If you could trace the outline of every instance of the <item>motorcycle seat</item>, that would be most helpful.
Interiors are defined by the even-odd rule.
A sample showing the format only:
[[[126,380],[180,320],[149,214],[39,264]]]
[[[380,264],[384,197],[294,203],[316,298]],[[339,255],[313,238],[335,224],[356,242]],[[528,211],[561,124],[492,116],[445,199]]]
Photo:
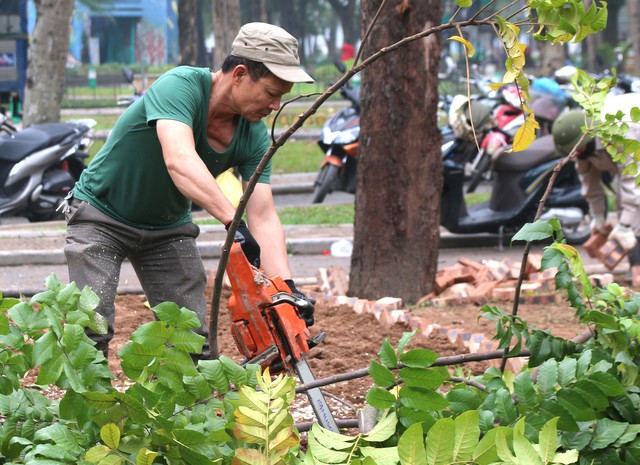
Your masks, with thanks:
[[[12,135],[3,135],[0,139],[0,160],[13,163],[20,161],[29,154],[46,147],[52,146],[62,141],[68,136],[75,133],[75,127],[66,123],[48,123],[30,127],[19,131]]]
[[[524,172],[544,162],[558,158],[560,156],[556,153],[552,134],[537,138],[527,149],[522,151],[509,153],[499,156],[495,162],[493,167],[496,171],[519,172]]]

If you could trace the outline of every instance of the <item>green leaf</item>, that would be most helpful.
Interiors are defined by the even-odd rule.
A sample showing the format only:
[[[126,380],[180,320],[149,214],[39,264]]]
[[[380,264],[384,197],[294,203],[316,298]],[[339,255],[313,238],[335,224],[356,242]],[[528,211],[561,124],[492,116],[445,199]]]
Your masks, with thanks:
[[[446,399],[450,405],[450,409],[454,412],[460,414],[468,410],[476,410],[480,404],[480,400],[476,391],[464,388],[450,390],[446,395]]]
[[[625,432],[628,426],[628,423],[624,423],[611,420],[607,418],[604,418],[597,421],[590,445],[593,450],[601,450],[612,444],[620,438]]]
[[[455,463],[464,463],[470,461],[473,456],[473,452],[478,443],[480,435],[479,420],[479,412],[475,410],[471,410],[460,415],[454,420],[455,432],[455,439],[453,451],[453,458]]]
[[[152,465],[155,459],[159,454],[156,452],[150,450],[145,447],[141,448],[136,456],[136,465]]]
[[[412,425],[403,433],[398,442],[398,453],[401,465],[427,465],[427,460],[423,434],[422,423],[417,423]]]
[[[515,454],[519,462],[517,463],[525,463],[528,465],[544,465],[540,458],[538,454],[531,443],[522,435],[515,435],[514,437],[513,446]]]
[[[558,418],[553,418],[546,423],[541,429],[539,435],[539,443],[540,457],[544,463],[550,463],[555,455],[558,447],[558,443],[557,428]]]
[[[625,389],[623,385],[612,375],[610,373],[598,371],[593,373],[589,376],[589,380],[597,385],[604,394],[610,397],[622,395],[625,393]]]
[[[376,384],[381,387],[390,387],[396,384],[396,379],[393,373],[385,366],[379,363],[374,360],[371,360],[369,368],[369,374],[373,379]]]
[[[434,389],[440,387],[444,381],[443,375],[438,371],[431,369],[427,369],[406,367],[399,370],[399,376],[406,386],[421,387],[427,389]]]
[[[246,370],[236,363],[233,360],[226,356],[220,356],[219,360],[222,362],[223,371],[228,379],[238,388],[244,386],[247,382],[247,375]]]
[[[431,465],[448,465],[452,463],[453,455],[453,451],[455,440],[455,428],[453,419],[449,418],[444,418],[437,421],[430,429],[427,435],[426,444],[427,461]]]
[[[397,353],[402,353],[407,345],[408,345],[413,337],[417,332],[417,329],[410,332],[403,332],[403,333],[398,343]]]
[[[195,333],[190,329],[184,329],[178,328],[173,332],[169,338],[168,343],[174,346],[175,348],[185,352],[198,354],[202,352],[202,348],[205,340],[205,337]]]
[[[537,385],[541,395],[547,398],[555,394],[558,378],[558,366],[556,360],[548,360],[540,366],[537,382]]]
[[[364,439],[369,442],[383,442],[385,441],[395,434],[397,424],[398,420],[395,414],[391,413],[387,413],[383,418],[381,418],[371,431],[363,436]]]
[[[100,445],[95,446],[88,450],[85,456],[85,460],[89,462],[98,464],[110,454],[111,450],[104,445],[100,444]]]
[[[345,463],[345,460],[350,456],[350,452],[345,452],[333,450],[329,446],[319,442],[316,438],[315,430],[315,425],[311,432],[309,432],[308,439],[309,449],[312,453],[315,460],[325,464],[330,464]]]
[[[177,328],[188,329],[192,329],[199,328],[201,325],[196,313],[186,308],[179,308],[174,302],[164,302],[152,308],[152,309],[160,320]]]
[[[527,410],[533,408],[537,402],[536,393],[530,371],[523,371],[514,379],[514,393],[520,408]]]
[[[139,344],[151,350],[157,349],[165,346],[168,342],[170,337],[174,330],[172,326],[167,326],[163,321],[151,321],[140,326],[130,335],[130,340]]]
[[[418,368],[425,368],[432,365],[439,357],[436,353],[430,350],[426,349],[414,349],[403,353],[400,356],[400,361],[409,367]]]
[[[472,6],[473,2],[473,0],[456,0],[457,5],[462,8],[466,8]]]
[[[221,393],[226,393],[229,389],[229,382],[225,374],[220,360],[201,360],[199,363],[200,371],[212,388]]]
[[[388,339],[385,338],[378,354],[381,363],[389,368],[397,368],[397,357],[394,349],[390,343]]]
[[[367,459],[372,459],[374,464],[396,464],[399,460],[397,447],[386,447],[378,448],[370,447],[364,446],[366,447],[361,447],[360,451],[365,459],[364,465],[368,464]]]
[[[447,401],[440,393],[429,390],[406,386],[401,388],[399,396],[401,404],[416,410],[429,411],[437,411],[445,408],[449,405]]]
[[[502,425],[510,424],[516,419],[518,414],[514,404],[514,402],[509,391],[501,387],[496,393],[495,407],[496,413]]]
[[[512,238],[512,242],[517,241],[523,241],[530,242],[548,239],[553,237],[553,229],[549,222],[544,220],[539,220],[534,223],[526,223]]]
[[[372,387],[369,391],[366,396],[366,402],[371,406],[381,410],[385,410],[393,407],[396,401],[396,399],[394,395],[387,391],[376,387]]]
[[[114,450],[118,449],[120,441],[120,430],[116,425],[112,423],[108,423],[100,429],[100,436],[103,442],[110,448]]]

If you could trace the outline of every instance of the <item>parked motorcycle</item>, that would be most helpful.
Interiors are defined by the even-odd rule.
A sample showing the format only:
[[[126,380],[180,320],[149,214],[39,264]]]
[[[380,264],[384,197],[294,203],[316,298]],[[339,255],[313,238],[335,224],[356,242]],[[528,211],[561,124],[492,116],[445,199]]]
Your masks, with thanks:
[[[85,161],[88,156],[87,151],[93,142],[89,132],[97,122],[91,119],[35,125],[18,131],[4,116],[0,114],[0,128],[4,133],[0,138],[0,216],[23,216],[33,222],[63,219],[62,213],[56,211],[63,199],[76,183],[85,167]]]
[[[348,83],[340,89],[342,96],[352,104],[335,113],[323,126],[321,136],[318,144],[325,154],[315,181],[312,203],[322,203],[327,194],[337,190],[351,193],[355,192],[357,159],[359,144],[360,120],[360,88]],[[341,72],[345,71],[343,63],[337,61],[336,65]]]
[[[449,231],[456,234],[497,233],[501,245],[505,235],[511,235],[519,230],[524,224],[533,220],[553,170],[560,160],[556,154],[552,135],[546,135],[535,140],[527,150],[500,155],[493,164],[494,174],[490,201],[477,205],[467,206],[464,197],[464,183],[465,179],[464,166],[450,159],[444,159],[444,181],[441,205],[441,224]],[[546,204],[542,219],[550,219],[556,217],[560,220],[568,243],[573,244],[583,243],[590,236],[590,226],[589,207],[581,192],[581,185],[573,163],[568,163],[561,170]]]

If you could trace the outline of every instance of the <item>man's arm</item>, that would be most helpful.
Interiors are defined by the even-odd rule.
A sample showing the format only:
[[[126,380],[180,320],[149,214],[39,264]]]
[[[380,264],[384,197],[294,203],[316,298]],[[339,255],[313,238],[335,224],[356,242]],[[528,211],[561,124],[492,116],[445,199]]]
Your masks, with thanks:
[[[196,152],[193,131],[188,125],[178,121],[170,120],[157,120],[156,129],[162,148],[164,160],[173,182],[182,194],[204,209],[210,214],[224,224],[232,220],[236,210],[219,187],[214,177]]]
[[[291,279],[284,232],[274,202],[270,184],[257,183],[247,205],[246,209],[249,228],[252,234],[260,245],[262,267],[267,275],[278,275],[284,279]]]

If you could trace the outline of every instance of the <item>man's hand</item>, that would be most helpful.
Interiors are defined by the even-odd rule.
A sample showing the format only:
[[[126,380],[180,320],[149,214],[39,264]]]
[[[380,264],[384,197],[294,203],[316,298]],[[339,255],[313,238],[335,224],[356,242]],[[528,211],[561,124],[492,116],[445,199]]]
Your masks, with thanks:
[[[303,307],[298,307],[300,314],[300,316],[304,321],[307,327],[313,326],[314,322],[314,307],[316,300],[308,297],[297,289],[293,280],[289,279],[284,281],[290,289],[293,296],[299,299],[307,301],[310,305]]]
[[[235,234],[234,241],[240,243],[242,249],[250,264],[258,268],[260,267],[260,252],[261,254],[260,246],[252,235],[244,220],[240,220]],[[225,224],[225,228],[227,231],[232,223]]]
[[[633,230],[630,226],[621,224],[617,224],[610,233],[608,237],[609,240],[615,240],[621,247],[625,252],[629,252],[634,249],[637,244],[637,240],[635,234]]]

